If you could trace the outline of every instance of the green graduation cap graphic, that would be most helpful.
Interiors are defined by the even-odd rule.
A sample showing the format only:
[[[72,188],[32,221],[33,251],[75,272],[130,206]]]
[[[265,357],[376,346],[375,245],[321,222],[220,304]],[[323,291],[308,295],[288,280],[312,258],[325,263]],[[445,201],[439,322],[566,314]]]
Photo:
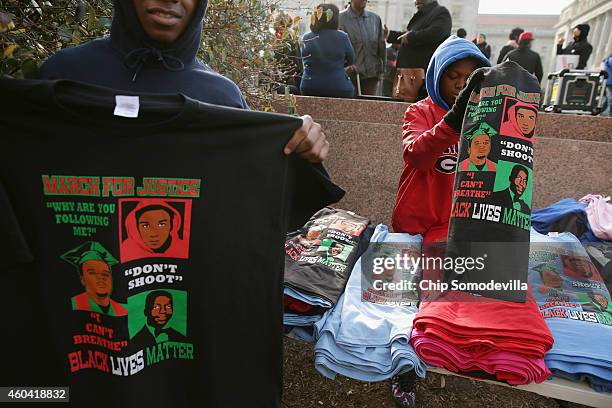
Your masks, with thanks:
[[[483,122],[465,132],[464,137],[469,141],[470,141],[477,136],[483,134],[491,137],[499,133],[486,122]]]
[[[60,256],[60,258],[76,267],[78,271],[80,271],[80,267],[85,261],[94,260],[103,261],[110,267],[119,263],[117,259],[97,241],[88,241],[77,247],[72,249]]]
[[[334,244],[334,240],[332,239],[323,239],[321,242],[319,249],[319,251],[326,251]]]

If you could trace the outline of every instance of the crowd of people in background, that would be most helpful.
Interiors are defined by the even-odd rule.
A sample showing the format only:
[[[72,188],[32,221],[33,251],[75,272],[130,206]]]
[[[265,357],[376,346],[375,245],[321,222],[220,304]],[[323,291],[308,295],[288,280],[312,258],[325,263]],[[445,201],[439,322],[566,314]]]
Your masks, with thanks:
[[[424,99],[427,95],[425,84],[425,72],[437,47],[451,35],[452,19],[448,9],[434,0],[415,0],[416,12],[403,31],[389,30],[377,14],[367,9],[367,0],[351,0],[344,10],[339,10],[335,5],[323,3],[316,6],[311,15],[310,30],[299,39],[290,39],[292,47],[282,46],[275,54],[287,69],[283,80],[290,93],[303,95],[347,98],[363,96],[380,96],[414,102]],[[543,76],[542,58],[531,46],[537,39],[533,33],[517,27],[511,30],[508,41],[500,50],[496,60],[497,65],[509,60],[516,62],[542,82]],[[578,63],[575,69],[585,69],[593,48],[587,39],[590,28],[588,24],[577,24],[572,33],[572,39],[564,48],[565,38],[558,38],[557,55],[578,55]],[[470,39],[487,59],[493,62],[491,46],[487,41],[487,33],[478,32],[468,38],[468,32],[460,27],[453,36]],[[293,19],[284,13],[275,26],[276,35],[280,40],[290,29]],[[611,90],[608,84],[608,99],[612,100]],[[601,63],[609,70],[608,59]]]

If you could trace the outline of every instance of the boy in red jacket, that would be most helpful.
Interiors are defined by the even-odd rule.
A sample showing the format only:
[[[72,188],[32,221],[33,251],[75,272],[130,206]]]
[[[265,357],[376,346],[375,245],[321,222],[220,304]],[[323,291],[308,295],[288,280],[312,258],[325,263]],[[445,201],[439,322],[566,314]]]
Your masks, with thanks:
[[[440,45],[433,55],[426,73],[426,85],[429,97],[410,106],[405,113],[403,128],[403,148],[404,168],[400,178],[397,196],[392,215],[392,224],[394,231],[412,234],[421,234],[424,238],[424,244],[446,241],[451,209],[453,184],[457,165],[458,147],[462,123],[470,93],[482,79],[481,70],[468,81],[473,71],[480,67],[490,66],[490,62],[472,42],[453,36]],[[392,384],[393,398],[400,407],[415,407],[415,376],[414,371],[393,377]]]

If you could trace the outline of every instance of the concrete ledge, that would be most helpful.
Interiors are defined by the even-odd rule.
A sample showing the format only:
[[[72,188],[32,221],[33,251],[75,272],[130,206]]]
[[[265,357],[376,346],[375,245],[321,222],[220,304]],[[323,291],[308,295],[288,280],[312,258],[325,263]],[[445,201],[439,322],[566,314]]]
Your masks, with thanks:
[[[400,174],[403,168],[401,124],[404,112],[409,103],[309,97],[297,97],[297,110],[299,114],[309,114],[323,126],[331,144],[330,153],[326,165],[337,183],[347,190],[346,196],[338,205],[370,218],[375,222],[390,224],[392,208],[395,201]],[[544,113],[539,116],[538,131],[535,142],[534,168],[535,174],[533,208],[541,208],[566,197],[579,198],[588,193],[612,194],[612,118]]]
[[[401,125],[404,113],[410,104],[401,102],[373,101],[369,100],[330,98],[296,96],[298,114],[308,114],[317,119],[324,120],[373,123],[396,124]],[[542,112],[538,118],[538,136],[568,139],[601,141],[612,142],[612,118],[586,115],[574,115],[547,113]],[[278,105],[279,112],[287,111],[282,105]]]

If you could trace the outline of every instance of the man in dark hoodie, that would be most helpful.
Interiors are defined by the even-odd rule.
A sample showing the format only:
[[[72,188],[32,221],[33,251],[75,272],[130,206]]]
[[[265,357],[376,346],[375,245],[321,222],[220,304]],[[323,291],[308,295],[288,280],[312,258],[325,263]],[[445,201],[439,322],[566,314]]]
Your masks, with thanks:
[[[562,48],[565,41],[563,37],[559,38],[557,45],[557,55],[563,55],[567,54],[579,56],[579,62],[576,68],[580,70],[585,68],[593,49],[592,45],[586,40],[591,27],[587,24],[578,24],[574,29],[572,33],[573,37],[573,41],[566,47]]]
[[[213,71],[195,57],[201,42],[201,36],[208,0],[114,0],[114,17],[109,37],[93,40],[79,46],[62,50],[51,57],[41,68],[41,79],[69,79],[124,91],[154,93],[181,93],[199,101],[218,105],[249,109],[239,89],[232,81]],[[297,153],[310,162],[320,162],[327,156],[329,145],[320,125],[314,122],[310,116],[302,116],[303,126],[297,130],[284,149],[285,154]]]
[[[390,31],[386,41],[389,43],[400,43],[401,45],[398,53],[397,62],[397,68],[419,68],[426,70],[433,54],[436,49],[451,33],[452,21],[449,11],[444,7],[439,5],[437,1],[433,0],[415,0],[415,6],[417,11],[408,23],[406,32]],[[427,95],[424,85],[422,95],[423,99]]]

